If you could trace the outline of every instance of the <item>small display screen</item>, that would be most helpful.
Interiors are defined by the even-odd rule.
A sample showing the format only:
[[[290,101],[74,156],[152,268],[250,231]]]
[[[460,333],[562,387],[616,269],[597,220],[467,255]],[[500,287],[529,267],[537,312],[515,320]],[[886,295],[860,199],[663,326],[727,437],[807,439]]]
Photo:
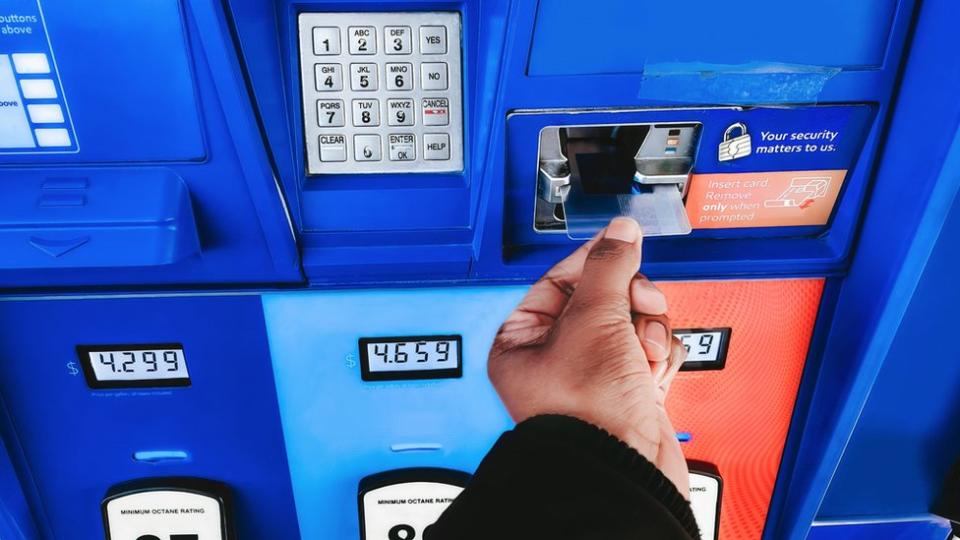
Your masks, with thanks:
[[[154,344],[148,345],[94,346],[78,346],[77,350],[89,386],[93,388],[188,386],[190,381],[183,349],[180,344]]]
[[[702,370],[721,369],[725,366],[728,345],[731,333],[731,328],[703,328],[699,329],[677,329],[672,333],[681,340],[687,352],[687,357],[680,370]]]
[[[363,380],[397,380],[447,378],[456,378],[462,376],[462,340],[460,335],[436,335],[432,336],[417,336],[370,338],[360,338],[359,343],[361,358],[361,375]]]

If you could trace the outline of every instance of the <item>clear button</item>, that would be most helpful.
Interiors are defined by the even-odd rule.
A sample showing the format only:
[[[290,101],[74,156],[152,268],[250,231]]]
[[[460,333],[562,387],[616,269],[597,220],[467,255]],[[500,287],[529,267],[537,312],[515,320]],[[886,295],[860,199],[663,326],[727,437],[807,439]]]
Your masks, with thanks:
[[[335,135],[321,135],[319,138],[319,146],[320,160],[327,162],[339,162],[346,161],[346,147],[344,135],[337,134]]]

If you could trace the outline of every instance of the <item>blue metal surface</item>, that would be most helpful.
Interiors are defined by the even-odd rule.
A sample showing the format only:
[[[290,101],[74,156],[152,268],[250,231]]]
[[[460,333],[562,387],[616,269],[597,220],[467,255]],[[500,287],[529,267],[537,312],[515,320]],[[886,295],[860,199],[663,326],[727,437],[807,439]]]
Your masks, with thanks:
[[[591,4],[591,8],[562,0],[539,0],[528,71],[533,76],[642,72],[652,64],[666,63],[691,64],[689,71],[701,71],[697,68],[705,63],[729,65],[747,64],[761,60],[772,63],[838,67],[859,69],[879,66],[883,61],[897,0],[874,1],[866,3],[856,0],[813,0],[801,3],[773,3],[762,0],[735,0],[724,2],[705,0],[686,2],[681,10],[672,2],[638,2],[630,0],[602,0]],[[676,21],[674,25],[665,25],[662,21]]]
[[[162,476],[196,476],[227,482],[234,491],[237,523],[245,538],[298,539],[295,516],[260,301],[257,296],[203,296],[19,301],[0,301],[0,387],[11,422],[3,432],[4,441],[17,441],[23,455],[14,461],[21,483],[37,487],[31,502],[35,515],[43,516],[44,538],[103,538],[99,503],[113,484],[132,479]],[[170,389],[90,390],[79,371],[75,345],[156,343],[181,342],[192,381],[191,387]],[[160,449],[187,451],[190,459],[147,462],[134,460],[135,453]]]
[[[141,189],[146,197],[150,184],[138,188],[141,173],[122,175],[133,168],[161,165],[184,180],[196,218],[200,254],[180,260],[134,260],[116,265],[104,259],[99,266],[73,263],[78,259],[100,258],[106,250],[125,251],[129,244],[111,240],[123,231],[111,230],[111,221],[120,229],[131,221],[145,221],[155,217],[145,208],[127,220],[111,220],[109,213],[98,217],[106,243],[88,241],[60,257],[51,256],[41,271],[30,259],[38,257],[27,244],[28,260],[18,260],[16,251],[0,261],[0,284],[6,288],[105,286],[115,287],[294,282],[301,280],[295,242],[248,96],[222,10],[208,2],[183,3],[167,0],[146,7],[121,1],[99,2],[94,17],[87,2],[44,2],[44,17],[81,146],[75,154],[14,155],[0,153],[0,185],[24,190],[42,170],[24,176],[22,166],[45,166],[47,177],[86,179],[95,186],[107,166],[126,188],[87,196],[90,206],[115,206],[131,213],[138,209],[129,205],[129,192]],[[84,221],[91,207],[75,206],[49,222],[42,221],[43,211],[23,200],[17,213],[31,213],[37,226],[55,226],[67,221]],[[28,1],[18,0],[9,6],[11,16]],[[9,46],[6,36],[0,43]]]
[[[950,529],[944,520],[928,519],[918,519],[887,522],[827,522],[817,523],[811,530],[807,540],[875,540],[879,539],[890,540],[946,540],[950,538]]]
[[[499,326],[524,293],[526,288],[510,287],[326,292],[266,294],[263,301],[283,428],[302,538],[359,538],[355,493],[360,479],[376,472],[399,468],[423,466],[442,467],[472,472],[501,432],[512,424],[486,377],[486,355]],[[363,382],[360,377],[358,338],[421,335],[429,334],[461,334],[463,338],[463,378],[429,381]]]

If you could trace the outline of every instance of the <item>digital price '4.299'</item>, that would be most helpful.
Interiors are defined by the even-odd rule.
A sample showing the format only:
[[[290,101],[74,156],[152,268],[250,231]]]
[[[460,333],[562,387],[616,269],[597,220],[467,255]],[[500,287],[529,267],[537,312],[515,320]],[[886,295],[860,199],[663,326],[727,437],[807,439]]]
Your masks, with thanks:
[[[152,344],[148,345],[88,346],[78,346],[77,350],[89,387],[97,388],[189,386],[190,380],[182,345],[177,344]]]
[[[364,381],[448,378],[456,378],[462,375],[461,353],[462,343],[460,335],[434,335],[432,336],[416,336],[369,338],[360,338],[359,343],[361,358],[361,376]]]

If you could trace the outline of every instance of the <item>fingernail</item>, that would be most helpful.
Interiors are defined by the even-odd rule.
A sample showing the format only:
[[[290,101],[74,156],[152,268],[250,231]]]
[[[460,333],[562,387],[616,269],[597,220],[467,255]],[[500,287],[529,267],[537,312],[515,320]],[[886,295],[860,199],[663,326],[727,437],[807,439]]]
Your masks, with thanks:
[[[661,323],[657,321],[650,321],[646,326],[644,333],[644,341],[649,345],[655,348],[660,354],[658,361],[667,357],[667,351],[668,337],[666,327]]]
[[[640,235],[640,226],[634,219],[627,217],[617,217],[610,222],[606,229],[604,238],[633,243],[637,241]]]

